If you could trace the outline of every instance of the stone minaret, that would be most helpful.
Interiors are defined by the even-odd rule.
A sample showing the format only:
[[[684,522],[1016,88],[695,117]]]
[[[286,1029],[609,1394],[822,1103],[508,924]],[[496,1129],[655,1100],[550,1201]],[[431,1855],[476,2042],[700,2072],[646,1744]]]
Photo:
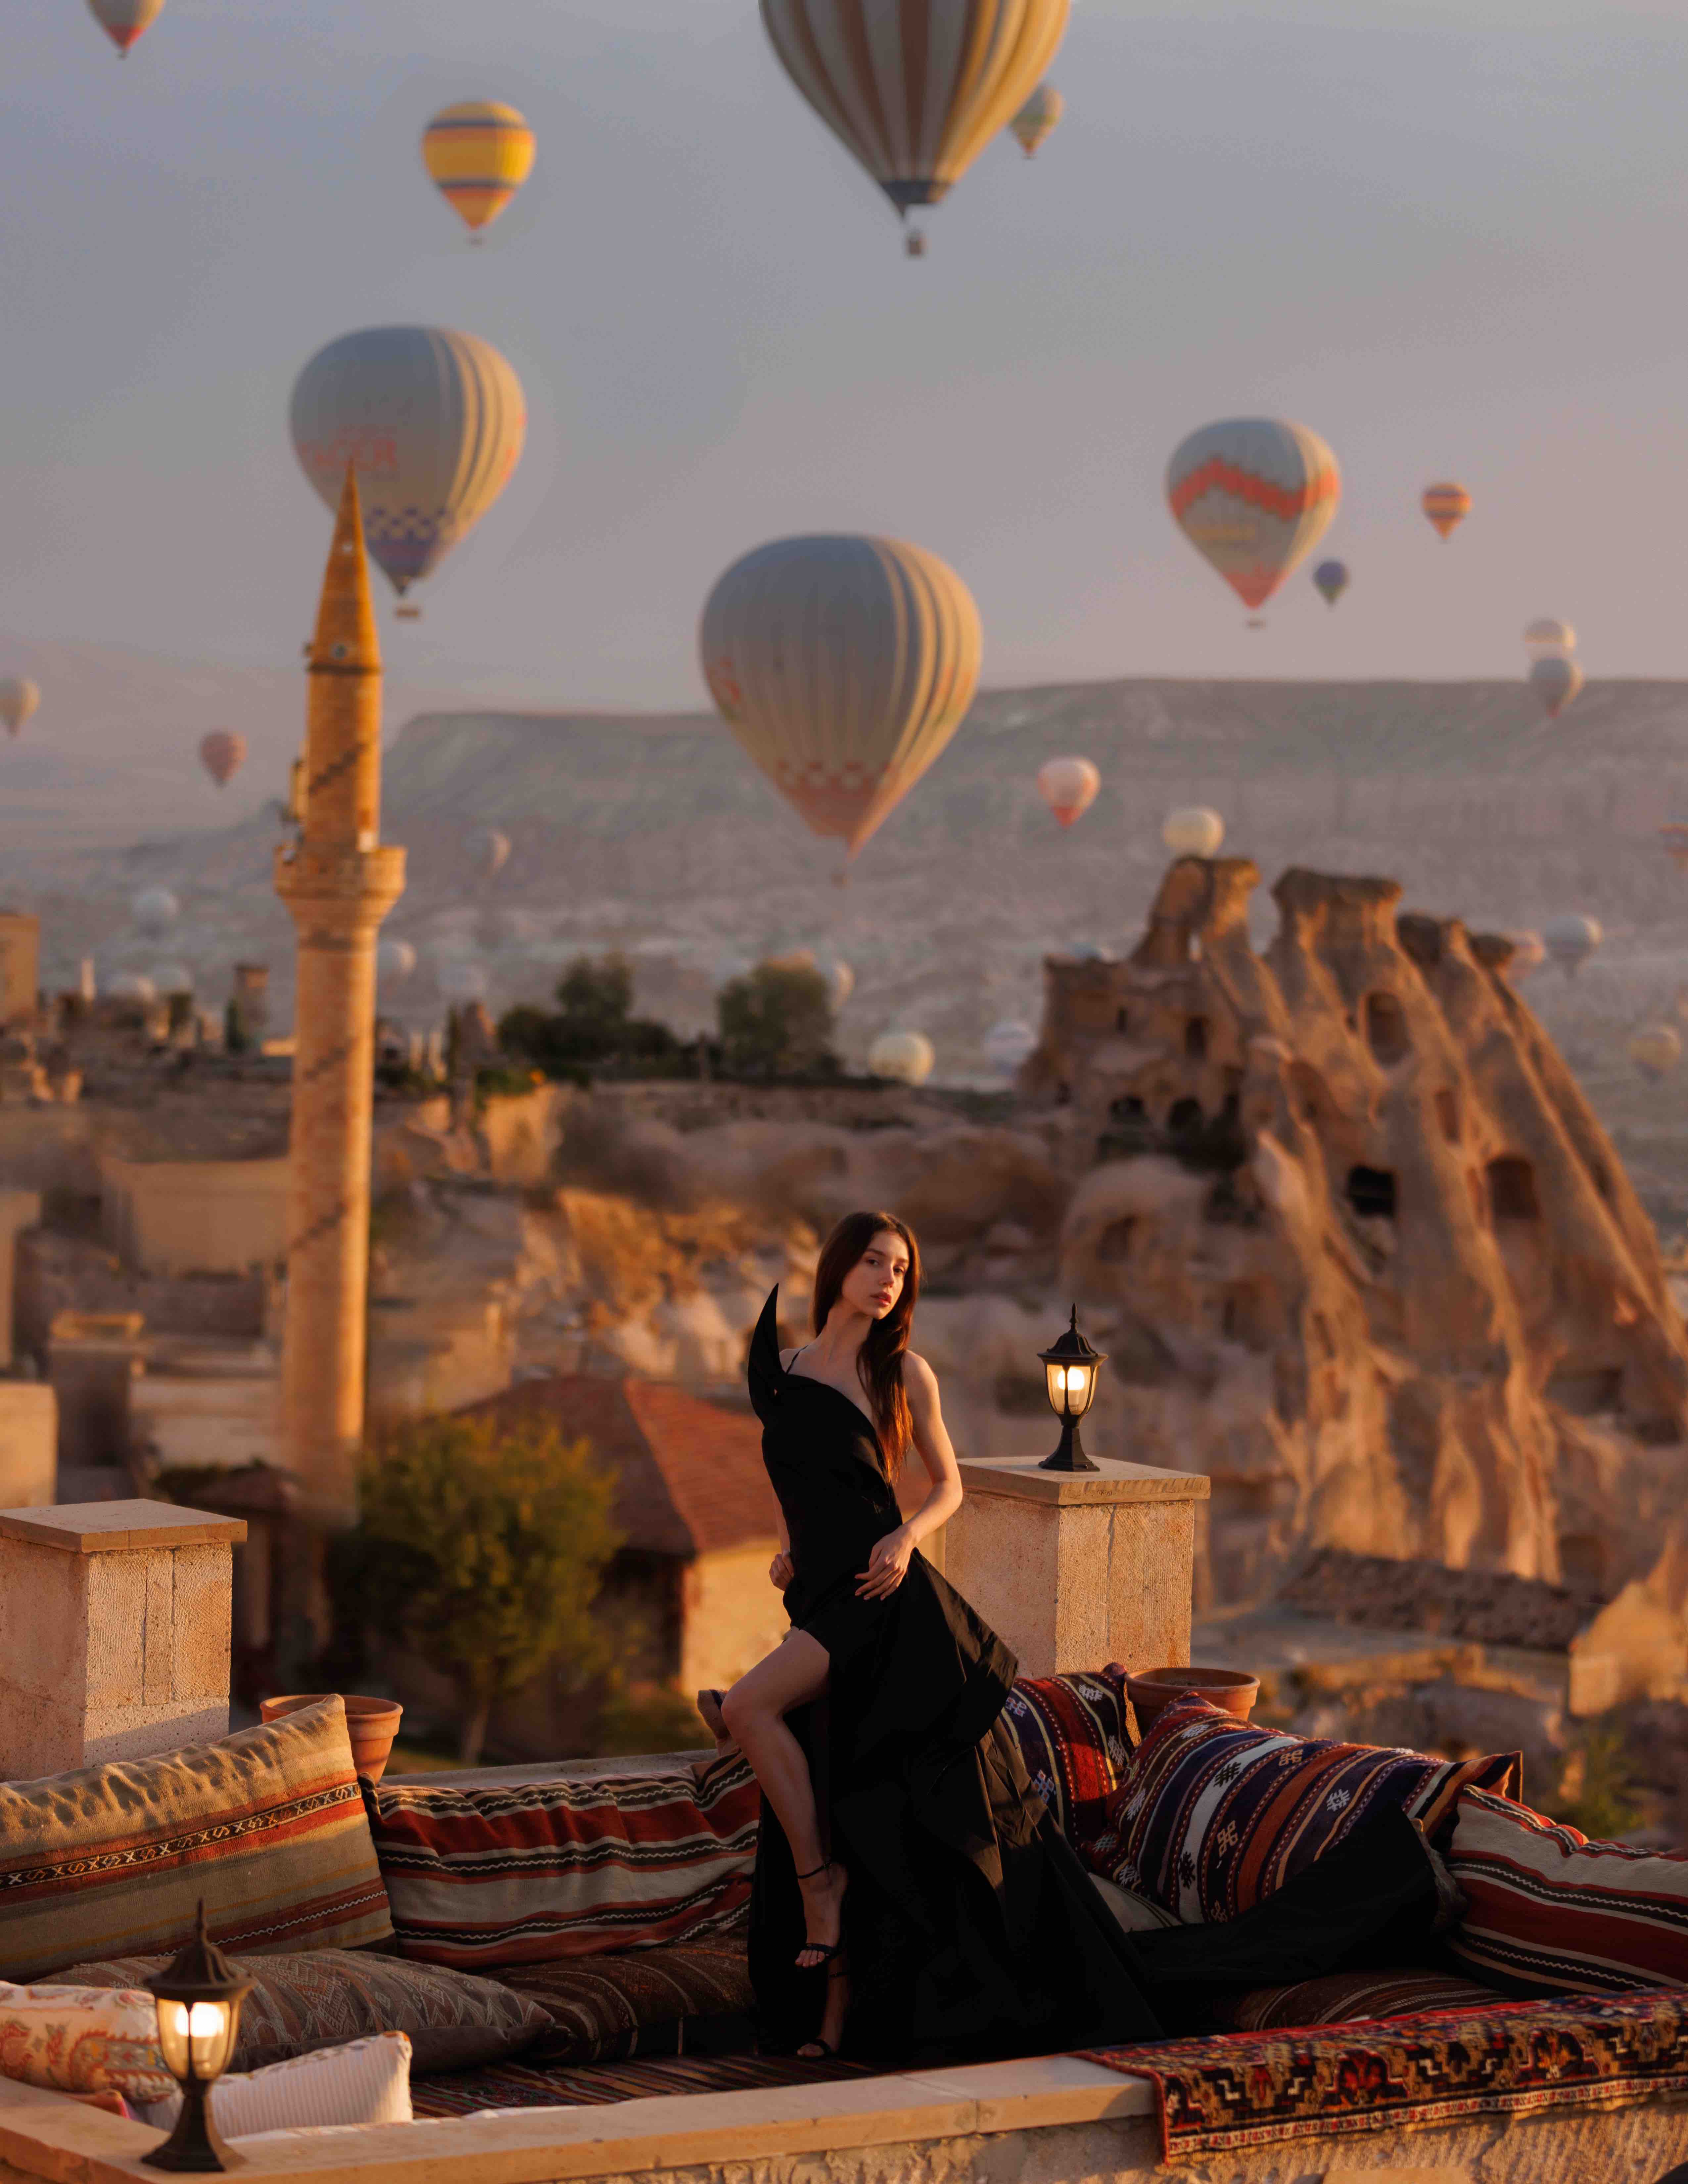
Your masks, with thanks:
[[[355,1519],[357,1458],[363,1434],[376,933],[404,887],[404,850],[380,844],[382,667],[355,476],[348,465],[311,646],[302,836],[276,854],[276,888],[298,927],[287,1301],[282,1362],[282,1450],[300,1490],[300,1513],[315,1524],[335,1529]]]

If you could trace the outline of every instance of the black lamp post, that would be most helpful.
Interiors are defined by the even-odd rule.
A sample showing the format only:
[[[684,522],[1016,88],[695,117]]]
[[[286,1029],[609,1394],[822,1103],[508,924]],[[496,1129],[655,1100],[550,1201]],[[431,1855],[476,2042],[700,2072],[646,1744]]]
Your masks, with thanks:
[[[141,2160],[146,2164],[172,2172],[219,2172],[241,2164],[218,2136],[209,2113],[209,2087],[225,2071],[233,2053],[242,2003],[253,1982],[242,1978],[221,1952],[207,1938],[203,1899],[198,1905],[195,1935],[164,1970],[145,1982],[156,1998],[159,2042],[165,2065],[182,2086],[182,2109],[170,2137]]]
[[[1038,1468],[1070,1473],[1097,1471],[1098,1467],[1083,1450],[1078,1424],[1093,1403],[1100,1366],[1106,1362],[1106,1354],[1095,1351],[1077,1328],[1075,1304],[1068,1329],[1039,1358],[1045,1367],[1049,1401],[1063,1424],[1058,1448]]]

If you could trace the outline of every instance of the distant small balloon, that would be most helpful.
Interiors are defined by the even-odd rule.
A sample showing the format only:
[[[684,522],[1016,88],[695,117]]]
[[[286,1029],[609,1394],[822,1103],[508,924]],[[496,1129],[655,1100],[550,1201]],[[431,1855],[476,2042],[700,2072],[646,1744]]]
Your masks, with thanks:
[[[1535,660],[1527,677],[1549,720],[1556,718],[1573,702],[1584,685],[1584,674],[1574,659],[1566,655],[1549,654]]]
[[[930,1042],[921,1034],[911,1031],[889,1031],[879,1035],[870,1046],[867,1065],[872,1076],[917,1087],[924,1084],[932,1072],[935,1058]]]
[[[1524,631],[1524,641],[1527,651],[1532,658],[1555,653],[1571,653],[1576,649],[1576,634],[1572,626],[1562,620],[1547,617],[1532,621]]]
[[[1629,1038],[1626,1050],[1630,1060],[1644,1076],[1653,1081],[1659,1081],[1675,1069],[1682,1057],[1682,1041],[1677,1032],[1667,1024],[1655,1023],[1644,1026]]]
[[[1061,94],[1051,85],[1046,82],[1039,85],[1015,114],[1009,127],[1027,157],[1031,159],[1060,122],[1065,109]]]
[[[1063,829],[1070,827],[1088,811],[1100,790],[1101,775],[1088,758],[1062,757],[1050,760],[1040,768],[1037,778],[1038,792]]]
[[[1313,571],[1313,583],[1328,604],[1334,606],[1348,587],[1351,581],[1350,572],[1346,566],[1340,560],[1329,560],[1319,563]]]
[[[1542,939],[1548,956],[1563,970],[1568,978],[1574,976],[1582,965],[1603,942],[1603,930],[1597,920],[1584,915],[1566,913],[1549,920],[1542,928]]]
[[[114,999],[149,1002],[156,998],[156,991],[150,978],[138,972],[126,971],[117,973],[108,982],[105,990],[108,996]]]
[[[1038,1034],[1031,1027],[1020,1020],[1003,1019],[993,1026],[985,1037],[983,1047],[988,1061],[997,1073],[1012,1078],[1038,1045]]]
[[[1473,503],[1470,493],[1461,485],[1451,481],[1433,484],[1424,490],[1421,501],[1422,510],[1442,539],[1446,540],[1468,514]]]
[[[180,961],[156,967],[150,974],[150,983],[155,993],[161,995],[192,994],[195,988],[194,974],[188,966]]]
[[[512,846],[508,837],[499,829],[488,827],[472,835],[467,846],[471,861],[483,878],[494,878],[510,860]]]
[[[223,788],[243,764],[247,755],[246,740],[238,734],[226,730],[214,730],[203,737],[198,748],[202,764],[219,788]]]
[[[10,735],[15,738],[37,710],[41,699],[40,688],[31,679],[20,677],[0,678],[0,716]]]
[[[394,983],[403,983],[415,972],[417,962],[417,953],[411,943],[395,938],[390,938],[381,942],[377,950],[377,973],[382,981]]]
[[[1075,940],[1067,944],[1060,952],[1068,961],[1090,962],[1109,962],[1115,960],[1111,951],[1100,944],[1087,938]]]
[[[1511,933],[1506,936],[1513,943],[1513,953],[1505,967],[1505,975],[1513,983],[1520,983],[1541,966],[1546,959],[1546,951],[1541,935],[1532,930],[1525,929]]]
[[[1217,855],[1225,836],[1224,820],[1216,812],[1206,807],[1184,807],[1170,812],[1162,827],[1162,838],[1165,847],[1175,855],[1211,858]]]
[[[517,109],[499,102],[471,99],[445,108],[431,120],[422,137],[422,158],[429,176],[470,230],[471,241],[504,209],[530,175],[535,155],[534,134]]]
[[[135,922],[143,933],[155,937],[169,930],[180,916],[180,905],[175,896],[167,889],[158,887],[144,889],[134,898],[131,911]]]
[[[120,56],[124,56],[162,12],[165,0],[88,0],[92,13],[117,47]]]

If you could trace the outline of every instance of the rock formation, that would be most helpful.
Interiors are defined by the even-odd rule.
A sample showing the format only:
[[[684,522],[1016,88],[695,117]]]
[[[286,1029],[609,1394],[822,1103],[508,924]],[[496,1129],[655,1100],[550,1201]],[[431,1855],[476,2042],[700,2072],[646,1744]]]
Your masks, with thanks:
[[[1608,1140],[1558,1055],[1505,976],[1508,943],[1426,915],[1398,914],[1395,883],[1289,871],[1273,889],[1280,928],[1263,954],[1250,944],[1246,906],[1260,875],[1246,860],[1183,860],[1167,872],[1142,942],[1125,962],[1048,961],[1044,1034],[1021,1082],[1050,1121],[1073,1189],[1061,1234],[1061,1279],[1089,1310],[1134,1456],[1213,1475],[1209,1573],[1216,1602],[1258,1595],[1313,1544],[1565,1582],[1607,1599],[1652,1571],[1688,1468],[1688,1347],[1651,1228]]]

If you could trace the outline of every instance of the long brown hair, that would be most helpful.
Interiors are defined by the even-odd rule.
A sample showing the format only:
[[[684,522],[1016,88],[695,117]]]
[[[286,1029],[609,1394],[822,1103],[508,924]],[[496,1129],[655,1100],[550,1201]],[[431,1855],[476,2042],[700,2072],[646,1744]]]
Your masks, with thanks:
[[[906,1246],[909,1263],[896,1303],[883,1318],[872,1323],[858,1352],[857,1370],[874,1419],[886,1475],[894,1484],[900,1472],[911,1437],[912,1424],[901,1368],[920,1287],[921,1265],[917,1240],[911,1228],[899,1218],[884,1212],[864,1211],[850,1213],[838,1222],[822,1247],[814,1282],[812,1321],[816,1335],[822,1332],[849,1273],[862,1259],[876,1235],[889,1231],[898,1236]]]

